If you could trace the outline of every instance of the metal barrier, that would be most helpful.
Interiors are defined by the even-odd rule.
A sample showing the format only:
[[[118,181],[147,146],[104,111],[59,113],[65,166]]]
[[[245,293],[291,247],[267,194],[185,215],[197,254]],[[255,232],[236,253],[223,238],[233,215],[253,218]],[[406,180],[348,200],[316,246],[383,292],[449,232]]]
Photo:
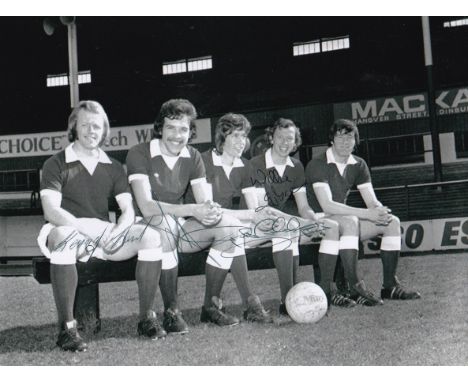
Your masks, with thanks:
[[[466,216],[468,213],[468,203],[465,196],[468,191],[468,179],[463,180],[459,180],[439,182],[432,182],[416,184],[410,184],[385,187],[376,187],[375,191],[379,198],[384,199],[384,193],[391,191],[400,190],[404,192],[404,202],[405,214],[402,216],[398,216],[403,220],[411,220],[415,218],[421,218],[421,212],[416,212],[412,211],[412,206],[415,205],[415,196],[412,197],[411,192],[413,190],[418,190],[435,188],[434,193],[428,195],[427,202],[433,204],[425,206],[428,208],[432,206],[437,202],[437,208],[440,212],[436,211],[435,209],[431,208],[430,212],[433,218],[440,217],[450,217],[455,214],[443,209],[450,204],[459,204],[460,208],[460,212],[457,216]],[[455,185],[466,185],[466,193],[462,195],[458,198],[454,199],[446,199],[442,198],[444,189]],[[351,195],[359,194],[359,190],[352,190]],[[435,196],[439,196],[437,200],[430,199]],[[393,208],[396,206],[388,206]],[[415,195],[422,195],[419,193]]]
[[[30,208],[36,208],[39,199],[40,177],[40,169],[28,169],[26,170],[16,170],[0,171],[0,193],[2,193],[5,199],[24,199],[21,194],[32,192],[28,197],[30,202]]]

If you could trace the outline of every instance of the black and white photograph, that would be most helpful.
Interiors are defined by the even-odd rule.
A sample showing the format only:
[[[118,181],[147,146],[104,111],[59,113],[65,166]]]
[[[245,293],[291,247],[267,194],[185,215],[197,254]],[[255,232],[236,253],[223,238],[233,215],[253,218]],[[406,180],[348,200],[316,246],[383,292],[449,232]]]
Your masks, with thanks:
[[[459,8],[449,16],[421,9],[405,15],[387,10],[370,15],[330,9],[323,15],[311,9],[271,12],[266,3],[256,11],[232,4],[226,10],[185,8],[185,2],[171,4],[168,12],[135,4],[134,10],[117,14],[110,3],[98,16],[87,1],[85,11],[78,6],[10,11],[0,17],[1,79],[0,104],[0,371],[9,366],[233,366],[240,378],[300,378],[296,368],[268,368],[274,366],[454,366],[462,376],[468,365],[468,19]],[[191,368],[182,372],[183,378],[202,380],[219,378],[231,369]],[[169,369],[159,376],[156,367],[136,378],[167,378],[183,369]],[[370,369],[329,368],[341,378]],[[53,371],[57,379],[75,371]],[[43,369],[28,368],[32,379]],[[262,366],[253,375],[247,366]]]

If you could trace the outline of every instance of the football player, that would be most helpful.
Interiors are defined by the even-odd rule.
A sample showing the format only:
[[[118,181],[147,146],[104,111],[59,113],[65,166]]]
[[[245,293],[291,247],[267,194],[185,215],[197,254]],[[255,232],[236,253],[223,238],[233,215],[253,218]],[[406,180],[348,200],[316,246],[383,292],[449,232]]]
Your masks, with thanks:
[[[42,229],[38,239],[39,245],[44,254],[50,258],[50,270],[53,293],[58,314],[60,329],[57,344],[61,349],[71,351],[85,351],[88,347],[79,334],[73,312],[77,279],[76,261],[118,261],[125,260],[137,255],[136,279],[138,284],[140,307],[138,329],[139,334],[153,339],[164,337],[166,333],[159,325],[153,306],[159,280],[162,256],[159,233],[141,224],[136,224],[131,195],[122,165],[110,157],[100,148],[109,136],[110,128],[107,115],[101,105],[94,101],[81,101],[71,112],[68,122],[68,137],[71,143],[62,151],[48,159],[43,166],[40,195],[45,218],[49,222]],[[116,225],[109,221],[108,198],[115,198],[122,212]]]
[[[356,125],[352,120],[340,119],[333,123],[329,131],[329,147],[325,153],[310,161],[306,167],[306,178],[309,203],[317,211],[322,211],[327,214],[329,218],[339,222],[341,230],[340,249],[340,255],[344,268],[346,278],[351,286],[350,291],[351,297],[361,304],[369,306],[379,305],[383,303],[382,299],[395,299],[408,300],[420,298],[420,293],[404,288],[400,283],[396,275],[398,260],[401,247],[400,222],[396,216],[392,215],[390,210],[379,202],[375,195],[368,167],[364,160],[356,155],[352,154],[359,142],[359,133]],[[365,284],[358,272],[358,250],[359,240],[364,240],[382,235],[380,251],[383,268],[383,283],[380,298],[366,288]],[[346,204],[348,193],[353,186],[357,186],[367,208],[354,208]]]
[[[301,162],[290,155],[298,149],[302,142],[300,130],[291,119],[279,118],[271,128],[266,128],[266,137],[270,146],[266,152],[251,159],[252,172],[251,184],[264,191],[264,203],[281,211],[286,212],[288,200],[293,194],[299,215],[310,222],[319,222],[326,227],[319,249],[318,260],[321,271],[320,280],[316,280],[326,294],[328,302],[338,306],[349,307],[355,306],[355,302],[344,296],[334,293],[333,276],[339,248],[339,228],[337,223],[328,219],[324,219],[323,214],[316,214],[309,205],[306,194],[304,168]],[[273,258],[278,275],[281,293],[280,314],[287,314],[285,306],[285,299],[288,292],[297,281],[297,271],[299,264],[299,241],[301,233],[307,234],[307,229],[300,229],[289,232],[285,232],[272,240]],[[303,223],[307,226],[307,222]]]

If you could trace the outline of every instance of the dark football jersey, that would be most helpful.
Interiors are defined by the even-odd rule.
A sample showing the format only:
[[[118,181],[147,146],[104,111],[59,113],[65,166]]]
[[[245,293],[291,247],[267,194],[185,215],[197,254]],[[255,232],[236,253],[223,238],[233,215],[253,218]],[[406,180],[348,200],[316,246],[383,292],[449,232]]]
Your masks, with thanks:
[[[192,180],[205,178],[205,169],[201,155],[196,149],[188,145],[178,158],[173,168],[169,167],[162,155],[158,154],[152,156],[150,146],[151,142],[145,142],[131,148],[128,153],[126,161],[127,167],[127,172],[130,180],[135,175],[144,175],[148,177],[151,187],[152,199],[159,201],[174,204],[182,204],[184,196]],[[151,141],[158,143],[158,140]]]
[[[252,172],[251,177],[251,186],[264,187],[269,205],[283,211],[286,203],[293,193],[305,184],[304,168],[300,161],[293,157],[289,158],[291,163],[285,167],[285,170],[282,176],[280,175],[275,167],[267,166],[266,156],[270,154],[266,153],[257,156],[251,159],[250,163]]]
[[[343,175],[341,175],[336,164],[328,160],[326,152],[311,160],[307,165],[305,172],[308,201],[313,210],[320,213],[322,210],[315,195],[313,188],[313,183],[327,183],[331,189],[332,195],[332,200],[336,202],[346,204],[347,198],[350,190],[354,187],[371,182],[370,172],[366,163],[362,158],[352,155],[352,163],[346,165]]]
[[[114,159],[108,157],[104,154],[105,161],[99,161],[92,175],[88,171],[78,159],[70,160],[66,158],[65,151],[72,148],[71,144],[66,150],[58,153],[46,160],[43,167],[40,190],[52,190],[62,193],[61,207],[73,215],[78,218],[97,218],[105,221],[109,221],[109,204],[116,196],[130,191],[125,172],[122,165]]]

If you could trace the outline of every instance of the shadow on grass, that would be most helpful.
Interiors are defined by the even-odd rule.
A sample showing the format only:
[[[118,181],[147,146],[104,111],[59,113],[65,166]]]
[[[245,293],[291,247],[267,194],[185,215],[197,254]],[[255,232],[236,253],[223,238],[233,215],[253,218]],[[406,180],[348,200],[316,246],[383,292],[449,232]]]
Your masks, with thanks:
[[[16,352],[48,352],[57,348],[55,343],[58,332],[58,326],[55,322],[50,324],[35,326],[19,326],[0,331],[0,354]],[[115,338],[138,338],[137,331],[138,315],[134,314],[129,316],[123,316],[108,318],[102,318],[101,323],[101,331],[95,334],[87,330],[79,332],[86,342],[97,342],[108,339]],[[190,327],[194,328],[201,325],[207,325],[200,322],[200,314],[201,308],[183,309],[184,318]],[[277,325],[284,325],[292,322],[287,319],[285,320],[278,317],[278,300],[268,300],[264,302],[265,308],[270,311]],[[225,308],[228,313],[240,318],[242,317],[243,310],[241,305],[230,305]],[[162,324],[162,312],[158,312],[158,318]]]

